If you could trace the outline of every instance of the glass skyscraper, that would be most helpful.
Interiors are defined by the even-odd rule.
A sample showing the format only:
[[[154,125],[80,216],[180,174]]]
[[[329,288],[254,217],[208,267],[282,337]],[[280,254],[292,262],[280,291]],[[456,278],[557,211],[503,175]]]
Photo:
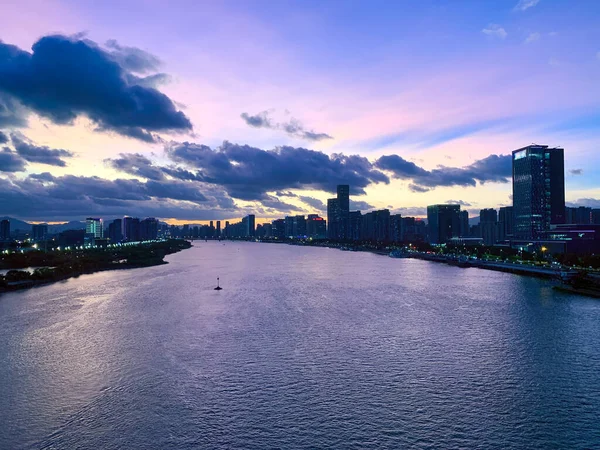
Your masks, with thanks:
[[[564,148],[550,148],[546,145],[531,145],[512,152],[514,233],[517,239],[535,239],[542,238],[545,232],[549,230],[551,224],[560,224],[565,222],[564,154]]]

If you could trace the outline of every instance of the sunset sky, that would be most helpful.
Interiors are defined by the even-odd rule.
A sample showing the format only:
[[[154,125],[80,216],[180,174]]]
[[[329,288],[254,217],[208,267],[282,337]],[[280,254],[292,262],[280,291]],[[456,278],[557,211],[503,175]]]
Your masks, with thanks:
[[[567,202],[600,207],[600,2],[591,0],[349,1],[128,1],[4,0],[1,7],[0,48],[0,214],[27,220],[52,221],[128,215],[157,217],[174,223],[221,219],[233,220],[249,213],[268,219],[291,214],[320,213],[338,183],[351,184],[355,209],[387,208],[405,215],[424,215],[426,204],[459,202],[475,216],[481,208],[511,205],[510,151],[532,143],[564,147]]]

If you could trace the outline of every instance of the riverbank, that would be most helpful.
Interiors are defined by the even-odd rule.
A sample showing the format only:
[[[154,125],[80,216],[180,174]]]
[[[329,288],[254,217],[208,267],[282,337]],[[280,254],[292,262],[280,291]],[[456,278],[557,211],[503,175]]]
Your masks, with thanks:
[[[184,240],[165,240],[94,249],[84,249],[69,251],[44,253],[40,252],[33,252],[26,254],[9,255],[2,258],[0,266],[5,269],[10,269],[6,274],[0,277],[0,293],[25,289],[57,282],[87,274],[110,270],[119,270],[139,268],[168,264],[164,260],[165,256],[191,247],[192,244]],[[41,261],[45,262],[43,267],[37,267],[33,272],[18,270],[24,267],[29,267]]]
[[[533,264],[524,261],[516,262],[493,261],[446,255],[428,252],[391,250],[399,253],[399,258],[411,258],[446,264],[463,268],[476,268],[539,278],[549,280],[555,280],[557,284],[553,287],[558,290],[596,298],[600,298],[600,275],[584,272],[587,283],[585,287],[573,286],[568,280],[561,280],[560,274],[563,269],[559,266],[553,267]],[[303,245],[322,246],[330,248],[336,248],[343,251],[361,251],[390,257],[390,249],[371,248],[361,246],[351,247],[335,245],[308,244]]]

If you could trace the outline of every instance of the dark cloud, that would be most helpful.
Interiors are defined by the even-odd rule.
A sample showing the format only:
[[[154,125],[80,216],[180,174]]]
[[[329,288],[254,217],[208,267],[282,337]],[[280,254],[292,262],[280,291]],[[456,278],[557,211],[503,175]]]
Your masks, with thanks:
[[[307,196],[297,196],[300,200],[316,210],[322,212],[326,211],[326,206],[324,202],[319,199],[313,197]]]
[[[569,202],[568,201],[567,206],[571,207],[584,206],[594,208],[600,208],[600,199],[590,198],[581,198],[573,202]]]
[[[512,174],[512,164],[511,155],[491,155],[464,167],[457,168],[441,166],[432,170],[426,170],[408,161],[397,155],[381,156],[375,163],[375,167],[391,172],[394,178],[412,180],[408,188],[415,192],[426,192],[434,188],[442,186],[475,186],[479,183],[492,182],[504,183],[510,181]]]
[[[9,139],[7,135],[1,131],[0,132],[0,144],[2,144],[7,143]]]
[[[276,197],[268,195],[260,200],[260,203],[267,208],[268,208],[273,212],[304,212],[304,210],[297,206],[281,201]]]
[[[72,152],[62,149],[52,149],[46,146],[38,146],[13,133],[11,139],[15,149],[22,158],[30,162],[62,167],[66,167],[66,162],[62,158],[68,158],[73,156]]]
[[[265,197],[266,193],[287,189],[311,189],[335,192],[337,184],[350,184],[354,195],[364,194],[364,188],[373,183],[389,183],[389,177],[375,169],[368,159],[357,155],[348,156],[340,154],[327,155],[321,152],[305,149],[285,146],[270,150],[263,150],[258,148],[226,142],[214,150],[204,145],[184,142],[170,144],[165,151],[174,162],[190,166],[198,170],[195,175],[200,181],[223,186],[232,197],[247,200],[259,200]]]
[[[368,210],[375,209],[375,206],[372,205],[365,201],[359,201],[350,199],[350,209],[353,210],[357,210],[364,211]]]
[[[103,216],[115,216],[127,214],[141,216],[174,217],[185,219],[207,219],[222,218],[242,215],[247,210],[238,208],[224,191],[195,182],[169,181],[158,181],[150,180],[146,182],[122,179],[108,180],[97,177],[81,177],[69,175],[57,177],[47,172],[32,175],[24,179],[10,178],[0,178],[0,203],[5,214],[26,218],[43,218],[44,220],[78,218],[91,214]]]
[[[569,171],[568,169],[569,174],[576,176],[579,175],[583,175],[583,169],[570,169]]]
[[[264,111],[254,115],[251,115],[245,112],[240,115],[243,120],[250,126],[257,128],[265,128],[278,130],[282,130],[291,136],[312,141],[319,141],[329,139],[333,139],[333,137],[325,133],[321,133],[310,130],[306,130],[303,125],[299,120],[292,118],[287,122],[278,123],[273,121],[269,116],[269,111]]]
[[[23,127],[27,125],[27,118],[26,120],[27,113],[25,109],[19,104],[7,95],[2,93],[0,88],[0,127]],[[0,64],[0,74],[2,69]],[[0,46],[3,44],[0,40]]]
[[[272,123],[268,116],[268,111],[264,111],[255,115],[251,115],[245,112],[239,116],[250,126],[257,128],[277,128]]]
[[[56,35],[43,37],[34,44],[30,53],[8,44],[0,43],[0,91],[3,95],[0,102],[10,112],[15,102],[59,124],[71,124],[76,117],[84,115],[97,124],[99,130],[108,130],[149,142],[155,142],[154,132],[191,131],[191,122],[182,112],[177,110],[172,100],[156,89],[136,83],[137,77],[131,73],[132,67],[137,71],[148,71],[155,65],[144,51],[133,58],[132,48],[118,46],[110,51],[104,50],[93,42],[79,38]],[[0,125],[9,116],[0,110]]]
[[[4,147],[0,152],[0,172],[19,172],[25,170],[26,162],[16,153],[7,147]]]
[[[424,207],[401,207],[391,211],[392,214],[400,214],[404,217],[422,216],[426,216],[427,212],[426,208]]]
[[[160,60],[155,56],[145,51],[135,47],[121,46],[116,40],[112,39],[106,42],[105,45],[109,50],[110,56],[124,69],[132,72],[141,73],[156,72],[162,64]]]
[[[474,205],[462,200],[448,200],[447,199],[446,204],[457,204],[462,206],[466,206],[469,207]]]
[[[116,170],[149,179],[150,180],[162,180],[165,176],[163,170],[159,167],[154,166],[151,160],[144,156],[138,153],[132,154],[125,154],[121,153],[119,158],[115,159],[105,159],[104,162],[110,167]]]

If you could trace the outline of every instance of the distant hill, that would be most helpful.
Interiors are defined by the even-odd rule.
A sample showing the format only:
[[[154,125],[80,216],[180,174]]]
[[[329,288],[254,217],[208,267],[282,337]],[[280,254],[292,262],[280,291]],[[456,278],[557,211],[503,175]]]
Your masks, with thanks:
[[[48,234],[56,234],[66,230],[75,229],[85,229],[85,222],[77,221],[72,221],[64,223],[49,225],[48,228]],[[21,220],[6,216],[0,218],[0,220],[8,219],[10,223],[11,229],[12,231],[17,230],[31,231],[32,224]]]
[[[469,220],[469,224],[470,226],[474,225],[478,225],[480,221],[480,216],[475,216],[477,217],[470,217]]]
[[[85,229],[86,227],[85,222],[77,221],[70,221],[70,222],[58,224],[50,225],[48,227],[48,233],[52,234],[56,234],[66,230],[79,229]]]
[[[8,219],[10,223],[10,227],[12,231],[19,229],[20,230],[27,230],[27,231],[31,230],[31,224],[27,222],[17,219],[6,216],[2,217],[0,217],[0,220],[4,220]]]

